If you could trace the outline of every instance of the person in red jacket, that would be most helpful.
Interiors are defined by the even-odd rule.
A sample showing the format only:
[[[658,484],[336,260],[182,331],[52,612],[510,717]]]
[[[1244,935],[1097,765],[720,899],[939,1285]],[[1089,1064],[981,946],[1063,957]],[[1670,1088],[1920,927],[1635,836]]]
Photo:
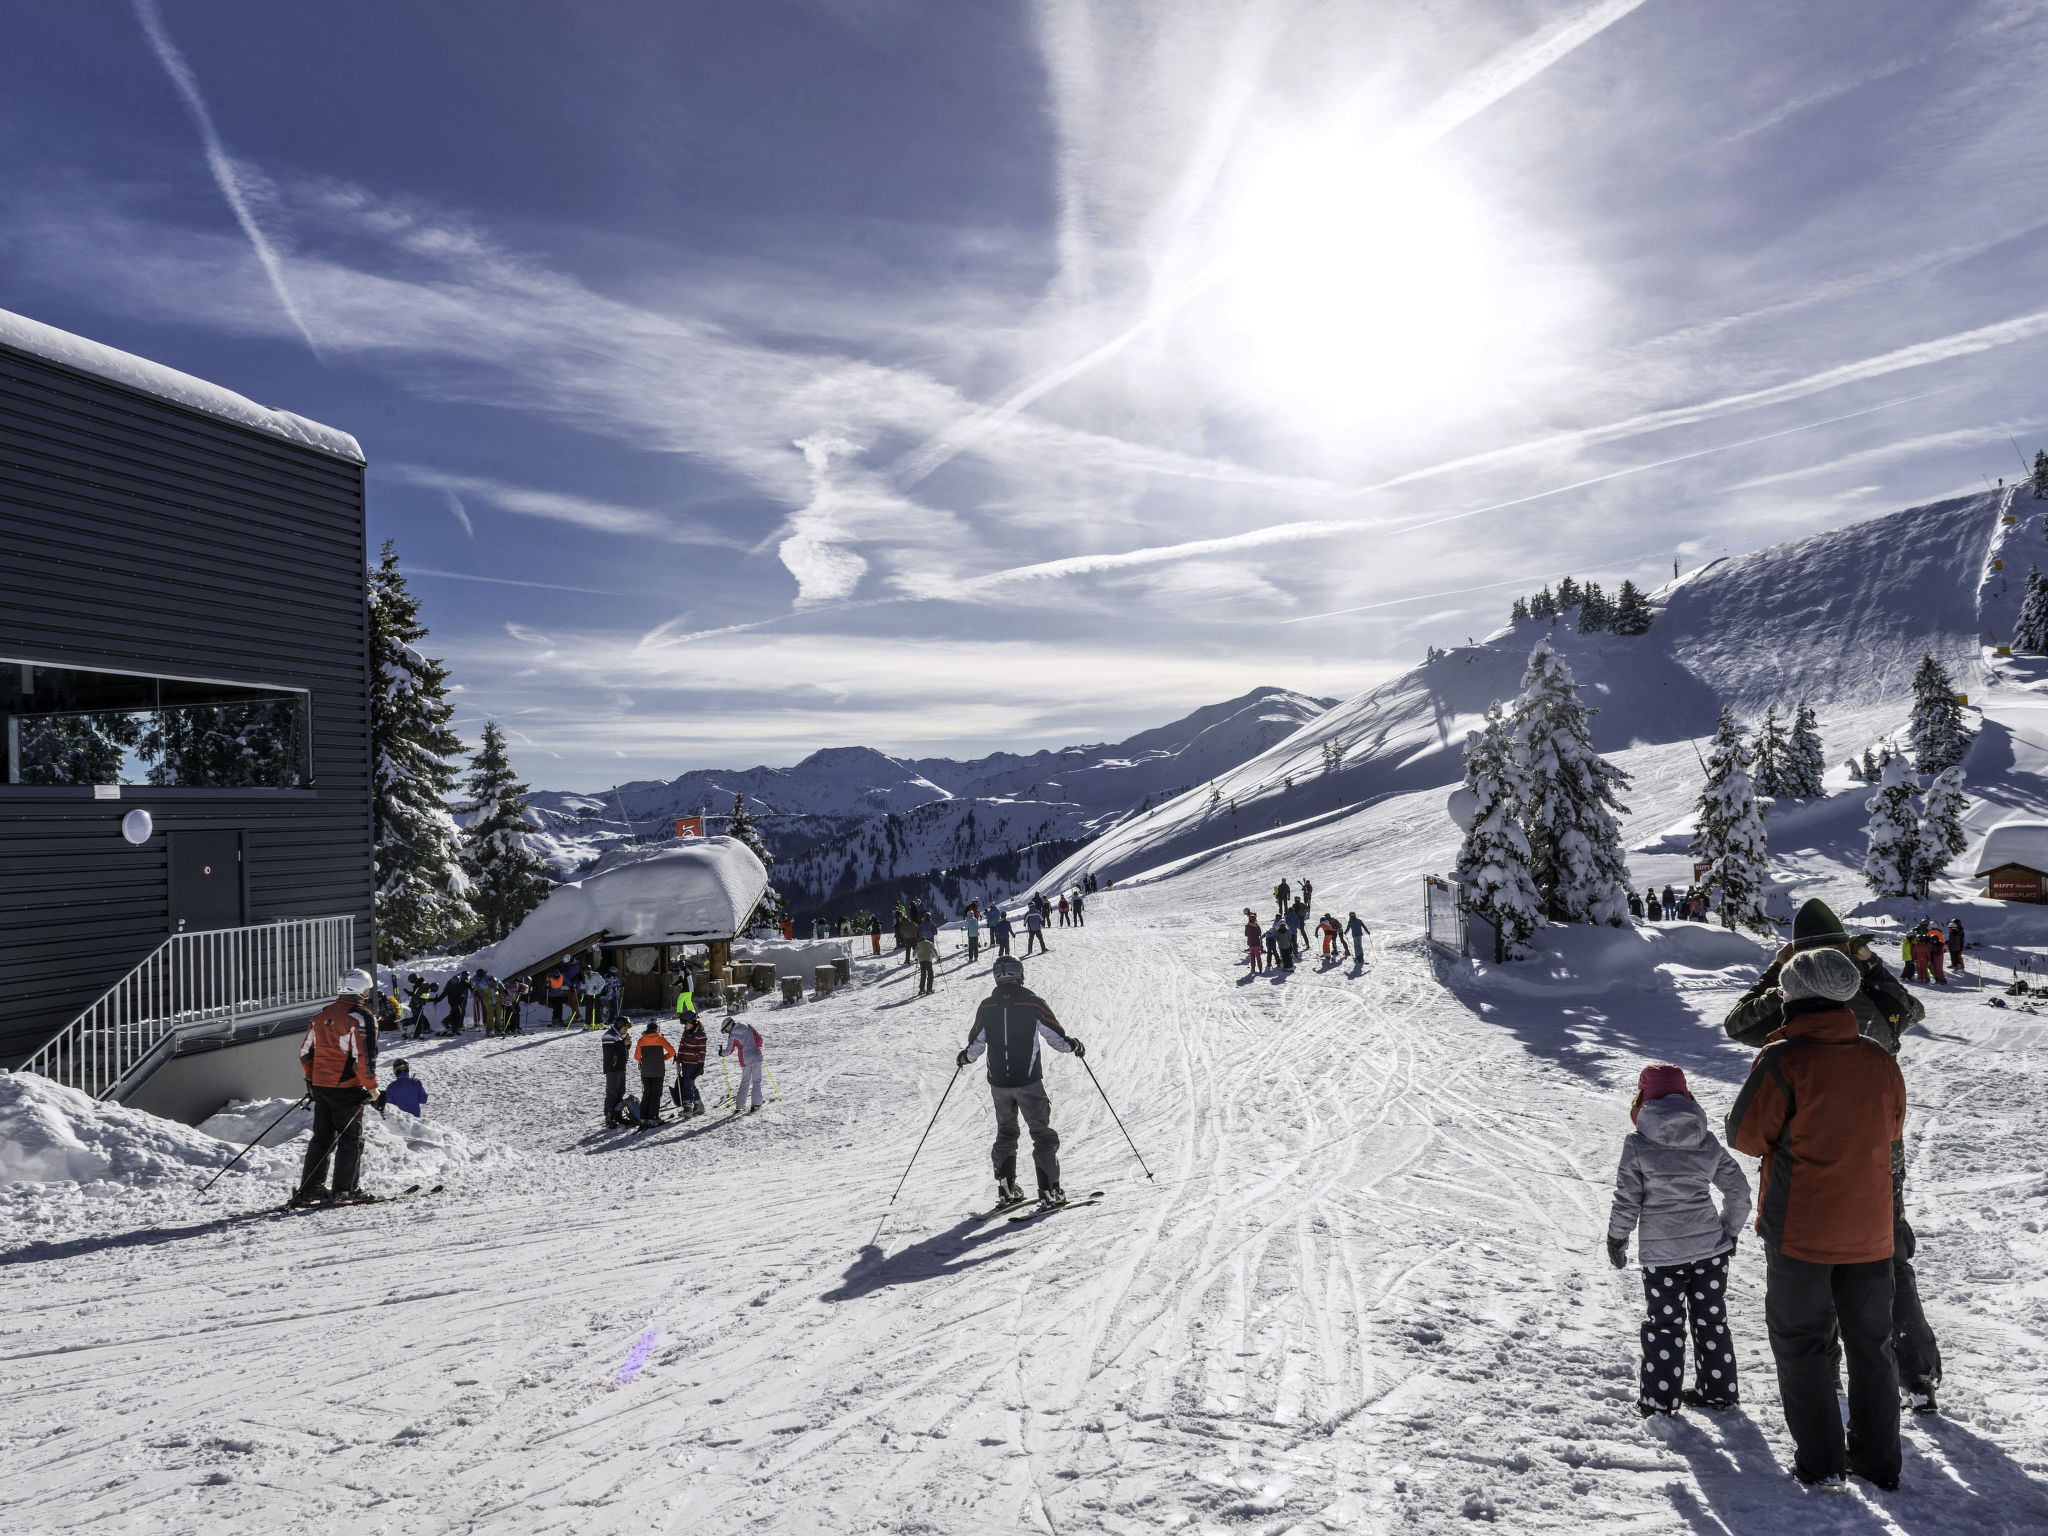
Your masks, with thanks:
[[[679,1113],[685,1118],[701,1115],[706,1111],[696,1083],[706,1064],[707,1048],[707,1035],[698,1015],[693,1011],[682,1014],[682,1027],[674,1050],[678,1069],[678,1091]]]
[[[369,1000],[376,986],[368,973],[356,969],[344,977],[340,996],[310,1021],[298,1052],[313,1109],[313,1128],[292,1205],[366,1203],[375,1199],[358,1189],[362,1140],[361,1109],[378,1093],[371,1044],[377,1025]],[[333,1185],[326,1184],[330,1157],[333,1165]]]
[[[1795,1445],[1794,1475],[1807,1484],[1841,1482],[1846,1469],[1886,1490],[1898,1487],[1901,1463],[1898,1376],[1892,1328],[1894,1231],[1890,1146],[1903,1132],[1907,1094],[1898,1066],[1882,1045],[1861,1035],[1857,1016],[1848,1005],[1863,983],[1858,965],[1838,949],[1818,948],[1794,955],[1782,968],[1783,1024],[1758,1056],[1725,1122],[1729,1146],[1762,1160],[1756,1229],[1765,1245],[1767,1264],[1766,1318],[1785,1417]],[[1837,1334],[1847,1367],[1849,1420],[1846,1442],[1837,1404],[1833,1355]]]

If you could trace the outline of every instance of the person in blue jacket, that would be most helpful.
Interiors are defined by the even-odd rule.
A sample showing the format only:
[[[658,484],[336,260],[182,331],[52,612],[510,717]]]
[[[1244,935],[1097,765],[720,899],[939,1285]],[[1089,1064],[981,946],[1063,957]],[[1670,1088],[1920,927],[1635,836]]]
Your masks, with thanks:
[[[429,1095],[423,1084],[410,1074],[409,1062],[403,1058],[394,1063],[394,1077],[383,1091],[383,1100],[416,1117],[420,1117]]]

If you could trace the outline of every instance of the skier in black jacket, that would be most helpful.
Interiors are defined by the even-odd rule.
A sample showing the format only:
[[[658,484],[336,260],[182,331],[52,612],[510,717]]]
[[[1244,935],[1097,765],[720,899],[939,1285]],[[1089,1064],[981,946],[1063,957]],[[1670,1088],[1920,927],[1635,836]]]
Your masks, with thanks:
[[[1045,1044],[1060,1052],[1085,1056],[1082,1041],[1067,1034],[1045,1001],[1025,987],[1022,961],[1006,955],[994,962],[995,990],[980,1004],[967,1045],[956,1057],[960,1068],[988,1053],[988,1078],[998,1125],[992,1153],[1001,1206],[1021,1203],[1024,1197],[1016,1176],[1020,1110],[1030,1131],[1040,1206],[1051,1208],[1065,1203],[1057,1155],[1059,1137],[1051,1124],[1051,1106],[1042,1081],[1040,1045]]]
[[[632,1052],[632,1044],[628,1030],[628,1022],[622,1015],[608,1025],[601,1038],[602,1068],[606,1086],[604,1116],[607,1127],[625,1123],[622,1111],[625,1098],[626,1068]]]

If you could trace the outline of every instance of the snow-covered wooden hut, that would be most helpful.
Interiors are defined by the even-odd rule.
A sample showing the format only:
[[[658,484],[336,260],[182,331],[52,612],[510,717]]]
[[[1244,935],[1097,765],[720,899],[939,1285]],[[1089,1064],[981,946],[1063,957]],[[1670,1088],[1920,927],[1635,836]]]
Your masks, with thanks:
[[[2048,821],[2008,821],[1989,830],[1975,869],[1976,877],[1988,879],[1986,894],[1993,899],[2039,904],[2048,899]]]
[[[769,882],[764,865],[744,844],[725,836],[629,847],[606,855],[577,881],[558,886],[509,936],[469,957],[469,964],[500,978],[528,975],[576,955],[597,951],[602,965],[619,967],[627,1008],[666,1008],[672,1004],[678,976],[695,946],[702,946],[705,966],[718,975],[729,961],[731,940],[745,928]]]

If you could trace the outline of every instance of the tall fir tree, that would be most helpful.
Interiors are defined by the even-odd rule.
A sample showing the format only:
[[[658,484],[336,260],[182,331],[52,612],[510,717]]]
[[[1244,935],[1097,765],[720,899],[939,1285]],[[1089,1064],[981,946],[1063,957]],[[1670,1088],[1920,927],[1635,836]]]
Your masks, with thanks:
[[[1547,584],[1530,599],[1529,610],[1532,617],[1539,620],[1553,620],[1558,616],[1559,610],[1556,598]]]
[[[466,900],[469,882],[460,858],[459,834],[447,804],[458,775],[447,759],[461,752],[463,743],[449,726],[446,668],[417,649],[428,633],[418,616],[419,601],[407,588],[393,541],[385,542],[379,565],[369,571],[368,621],[373,681],[371,696],[372,802],[377,953],[385,963],[440,950],[475,927],[476,917]]]
[[[726,834],[748,847],[762,863],[764,869],[772,867],[774,856],[761,837],[757,819],[746,805],[744,792],[736,792]],[[771,923],[780,922],[787,912],[786,903],[771,882],[765,889],[754,914],[759,920]]]
[[[1612,604],[1598,583],[1589,581],[1584,588],[1581,599],[1578,629],[1581,634],[1599,633],[1611,629],[1612,613]]]
[[[1542,901],[1531,874],[1531,846],[1518,818],[1528,782],[1514,755],[1511,722],[1498,702],[1490,706],[1484,728],[1467,734],[1465,784],[1475,797],[1476,810],[1458,853],[1454,876],[1463,886],[1466,908],[1484,919],[1494,932],[1494,962],[1500,963],[1527,955],[1529,937],[1541,923]]]
[[[2033,463],[2032,476],[2033,495],[2037,499],[2048,498],[2048,450],[2038,451]]]
[[[1610,620],[1610,627],[1614,633],[1628,636],[1639,635],[1648,631],[1653,621],[1653,614],[1647,598],[1635,585],[1632,580],[1625,579],[1615,599]]]
[[[1785,795],[1790,746],[1785,730],[1779,719],[1775,705],[1767,706],[1766,715],[1756,734],[1752,780],[1755,793],[1776,799]]]
[[[1782,769],[1782,795],[1789,798],[1806,799],[1821,796],[1826,765],[1815,712],[1802,697],[1798,703]]]
[[[1764,912],[1764,895],[1769,879],[1766,833],[1749,772],[1751,753],[1730,709],[1723,707],[1706,765],[1707,777],[1695,806],[1695,829],[1691,846],[1694,861],[1711,864],[1701,884],[1713,895],[1724,926],[1768,935],[1773,930]]]
[[[1908,734],[1917,772],[1935,775],[1961,763],[1973,738],[1965,726],[1963,706],[1957,701],[1954,684],[1947,670],[1930,654],[1925,654],[1913,680],[1914,703]]]
[[[1616,795],[1629,784],[1628,776],[1594,751],[1588,736],[1592,712],[1578,700],[1580,687],[1546,638],[1533,648],[1514,713],[1512,733],[1516,765],[1528,776],[1522,818],[1532,851],[1532,872],[1545,903],[1545,915],[1554,921],[1620,924],[1626,919],[1627,872],[1618,818],[1628,813]]]
[[[471,883],[470,903],[479,918],[478,939],[489,944],[506,937],[547,895],[551,887],[545,863],[530,845],[531,826],[526,818],[528,787],[517,779],[510,764],[505,735],[495,720],[487,720],[468,775],[469,819],[463,829],[462,862]]]
[[[1916,893],[1922,860],[1919,821],[1914,804],[1919,782],[1902,757],[1895,758],[1883,771],[1878,792],[1864,803],[1871,816],[1867,828],[1867,851],[1863,871],[1872,890],[1881,897],[1907,897]]]
[[[1559,612],[1564,613],[1580,606],[1583,600],[1583,592],[1575,578],[1567,576],[1559,582],[1556,593],[1556,601]]]
[[[1526,598],[1518,596],[1513,601],[1511,608],[1511,622],[1518,622],[1526,620],[1530,617],[1530,608]]]
[[[2022,605],[2012,636],[2011,644],[2014,651],[2030,654],[2048,654],[2048,580],[2044,580],[2037,565],[2031,567],[2026,578]]]
[[[1919,833],[1914,894],[1925,899],[1932,881],[1946,874],[1950,862],[1968,847],[1968,838],[1960,820],[1970,806],[1964,794],[1962,769],[1955,767],[1936,775],[1924,794]]]

